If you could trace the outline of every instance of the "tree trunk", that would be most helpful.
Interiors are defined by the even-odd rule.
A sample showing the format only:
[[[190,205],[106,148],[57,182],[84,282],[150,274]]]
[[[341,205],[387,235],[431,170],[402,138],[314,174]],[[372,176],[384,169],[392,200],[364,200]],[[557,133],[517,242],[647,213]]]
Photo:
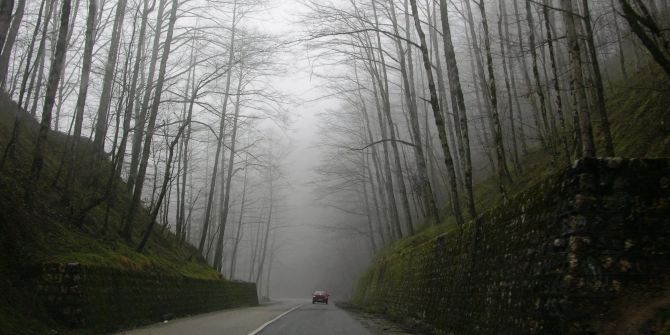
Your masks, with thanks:
[[[663,39],[661,30],[652,17],[643,11],[642,15],[636,11],[627,0],[619,0],[623,11],[623,16],[629,24],[633,32],[640,40],[644,46],[650,53],[654,59],[666,73],[670,78],[670,50],[667,50],[668,46],[666,41],[659,42],[657,39]],[[645,27],[650,30],[649,34],[645,29]],[[639,7],[644,3],[638,2]]]
[[[242,237],[243,229],[243,219],[245,211],[246,198],[247,190],[248,171],[249,167],[245,165],[244,172],[244,177],[242,194],[240,210],[236,232],[236,235],[231,256],[230,273],[229,279],[233,280],[235,275],[236,266],[238,250],[240,241]],[[248,162],[248,153],[245,158],[245,164],[249,163]]]
[[[266,290],[265,298],[270,301],[270,282],[272,270],[272,266],[274,261],[274,258],[276,235],[273,235],[272,240],[270,251],[270,258],[268,263],[268,267],[266,280],[265,284]]]
[[[606,105],[604,89],[594,37],[588,0],[582,0],[582,4],[584,12],[584,21],[586,29],[586,39],[589,51],[592,72],[594,77],[596,95],[595,104],[595,109],[600,117],[600,128],[605,144],[605,152],[607,156],[613,157],[615,154]]]
[[[131,152],[131,162],[128,175],[127,186],[128,191],[131,193],[135,186],[142,150],[142,142],[146,120],[146,116],[149,109],[149,103],[151,98],[152,86],[154,85],[153,80],[160,50],[160,37],[162,32],[163,18],[166,0],[162,0],[158,5],[158,10],[153,45],[152,53],[150,61],[148,76],[145,82],[144,94],[138,116],[134,126],[135,130],[133,136],[133,144]],[[142,67],[140,67],[139,71],[142,71]],[[155,94],[159,94],[157,90]]]
[[[576,31],[576,25],[574,19],[574,10],[572,0],[561,0],[561,6],[566,32],[570,62],[571,84],[572,99],[573,103],[573,113],[577,114],[579,118],[580,138],[582,146],[582,157],[595,157],[595,146],[593,138],[590,117],[588,111],[587,98],[584,85],[583,68],[580,43]]]
[[[374,236],[374,230],[372,220],[372,212],[369,201],[367,187],[367,181],[363,173],[363,180],[361,184],[363,191],[364,202],[366,210],[367,215],[366,216],[368,227],[369,234],[368,239],[369,237],[370,246],[373,251],[374,255],[377,251],[377,247]],[[361,163],[363,168],[365,168],[365,157],[364,159],[365,152],[361,152]]]
[[[180,209],[179,212],[180,214],[177,220],[176,232],[180,242],[182,240],[183,230],[185,223],[185,214],[186,180],[189,164],[188,151],[189,153],[189,144],[191,136],[191,126],[190,122],[186,130],[182,144],[183,157],[182,168],[183,171],[181,184],[181,203],[178,205]],[[195,63],[195,58],[192,51],[192,59],[191,61],[192,71],[190,75],[191,85],[191,98],[188,104],[187,118],[191,120],[195,103],[197,95],[197,91],[195,88],[195,72],[196,68]]]
[[[381,245],[384,246],[387,244],[383,231],[385,225],[382,221],[382,217],[380,207],[381,197],[378,198],[379,191],[374,182],[372,170],[370,166],[370,158],[366,154],[365,166],[369,182],[372,195],[373,202],[372,206],[374,207],[375,211],[375,215],[377,228],[379,232],[379,236],[381,241]],[[377,178],[379,178],[379,174],[377,172]]]
[[[386,198],[384,195],[384,189],[382,185],[385,185],[385,181],[383,180],[379,158],[376,146],[372,145],[371,148],[373,161],[375,169],[375,174],[378,187],[376,195],[378,195],[380,204],[376,204],[378,211],[378,216],[380,227],[380,236],[384,244],[386,244],[384,233],[385,231],[389,241],[393,239],[390,227],[390,222],[386,208]],[[361,91],[361,85],[359,79],[356,65],[354,63],[354,69],[358,95],[361,102],[361,113],[364,120],[364,124],[367,135],[367,139],[369,143],[374,143],[374,138],[372,134],[371,125],[365,101]],[[381,205],[382,209],[381,213],[383,213],[383,224],[381,216],[379,216],[379,205]]]
[[[445,55],[451,98],[454,103],[454,112],[458,117],[457,123],[460,130],[460,135],[462,138],[462,151],[460,155],[464,166],[464,182],[468,211],[471,218],[473,219],[477,216],[473,191],[471,154],[467,114],[467,110],[463,93],[459,71],[452,39],[451,29],[448,16],[448,9],[446,0],[440,0],[440,10],[443,34],[443,40]]]
[[[0,48],[2,48],[5,43],[7,37],[8,31],[10,28],[10,23],[12,18],[12,14],[15,3],[15,0],[0,0]]]
[[[180,127],[177,134],[173,140],[169,145],[169,152],[167,160],[160,193],[151,213],[149,225],[146,230],[140,243],[137,248],[137,252],[141,253],[144,249],[153,229],[163,200],[171,180],[171,169],[174,153],[174,148],[179,141],[179,139],[185,128],[191,121],[186,119]]]
[[[70,83],[75,71],[72,71],[68,77],[66,82],[63,81],[67,79],[62,74],[58,86],[58,102],[56,106],[56,114],[53,127],[54,127],[54,131],[59,131],[60,121],[62,108],[65,101],[74,88],[70,89],[69,88],[70,85],[66,85],[66,83]],[[75,5],[74,3],[71,19],[72,22],[76,21],[77,16],[80,2],[80,0],[76,0]],[[66,41],[66,48],[70,48],[74,29],[70,29],[67,36]],[[61,164],[58,171],[57,176],[58,177],[60,173],[60,168]],[[65,63],[64,68],[68,67],[68,63]]]
[[[75,108],[74,123],[74,128],[72,136],[70,151],[70,160],[67,169],[65,184],[65,197],[69,199],[69,188],[71,185],[75,170],[75,165],[78,160],[79,146],[81,139],[81,133],[82,129],[84,112],[86,103],[92,63],[92,56],[96,31],[97,0],[89,0],[85,37],[84,53],[82,57],[82,66],[78,96]]]
[[[230,89],[232,72],[231,70],[233,65],[235,45],[236,21],[237,1],[235,0],[234,4],[233,19],[231,30],[231,36],[228,50],[229,54],[228,61],[228,71],[226,81],[226,86],[222,110],[222,114],[219,126],[219,137],[215,157],[215,164],[213,168],[212,179],[210,183],[210,191],[204,216],[203,229],[198,249],[201,254],[204,249],[207,234],[210,222],[210,217],[214,192],[219,159],[224,139],[224,128]]]
[[[254,277],[258,255],[258,251],[260,243],[261,233],[262,233],[261,229],[261,219],[256,224],[255,238],[250,240],[252,257],[249,269],[248,277],[247,281],[251,283]],[[261,218],[262,220],[262,214],[263,210],[261,210]]]
[[[169,26],[163,48],[163,54],[160,65],[157,83],[146,133],[140,165],[134,189],[133,196],[122,234],[122,236],[128,240],[131,240],[132,229],[134,218],[141,204],[141,197],[149,156],[151,149],[151,144],[163,88],[167,63],[170,53],[174,28],[177,18],[177,11],[180,0],[173,0],[170,16]]]
[[[498,24],[499,42],[501,53],[501,58],[507,99],[507,103],[511,134],[512,145],[512,160],[517,173],[521,171],[522,169],[519,157],[514,118],[514,108],[512,96],[513,92],[511,88],[510,79],[508,68],[507,51],[505,48],[504,40],[509,38],[508,34],[503,35],[503,17],[506,13],[504,1],[499,2]]]
[[[487,109],[483,107],[485,103],[481,92],[476,73],[474,49],[473,47],[468,47],[468,58],[471,71],[472,82],[474,87],[476,106],[475,110],[479,111],[479,115],[475,115],[477,120],[478,118],[481,129],[481,133],[475,132],[476,136],[489,163],[489,167],[491,168],[491,174],[495,173],[496,169],[496,164],[491,151],[491,142],[490,135],[487,129],[485,122],[488,118],[488,115],[483,113],[487,113]],[[465,32],[466,42],[469,46],[473,44],[470,34],[466,28]]]
[[[46,15],[42,29],[41,37],[36,56],[35,63],[30,76],[30,82],[28,86],[27,95],[23,108],[28,111],[29,104],[32,97],[33,99],[33,108],[30,110],[31,116],[36,117],[37,110],[37,106],[39,102],[39,98],[44,69],[45,49],[46,39],[47,41],[48,28],[55,6],[55,1],[51,1],[47,8]],[[31,95],[35,92],[35,96]]]
[[[387,67],[379,32],[377,32],[377,44],[381,69],[381,77],[383,81],[380,87],[384,116],[380,118],[379,122],[382,123],[385,118],[387,125],[388,137],[391,141],[390,145],[393,152],[396,179],[400,190],[401,203],[405,214],[406,222],[409,231],[411,232],[413,229],[411,214],[404,177],[402,173],[402,168],[398,146],[396,139],[396,135],[391,110],[389,83],[387,72]],[[395,227],[397,235],[400,239],[403,235],[400,223]],[[376,6],[373,1],[373,11],[375,18],[375,23],[378,28]],[[389,173],[392,171],[389,164]],[[389,179],[393,178],[389,174]],[[387,137],[382,135],[385,140]]]
[[[263,245],[260,251],[260,257],[258,269],[256,273],[255,283],[258,285],[259,281],[260,281],[264,266],[267,251],[267,247],[272,220],[273,209],[273,205],[274,185],[273,180],[272,171],[270,171],[269,190],[269,211],[266,223],[265,236],[264,234]]]
[[[517,128],[519,132],[519,139],[521,143],[522,155],[528,155],[528,148],[523,121],[523,111],[521,107],[517,86],[517,73],[514,59],[511,59],[508,63],[510,75],[511,93],[509,93],[513,96],[514,106],[509,108],[516,108],[517,114],[519,121],[519,128],[516,127],[516,122],[511,114],[510,126],[512,127],[512,131],[516,131]],[[506,2],[501,0],[501,6],[505,37],[504,39],[506,48],[510,57],[512,57],[513,49],[510,41],[512,36],[509,30],[509,23]]]
[[[386,126],[383,121],[384,119],[383,113],[387,107],[387,83],[386,76],[383,76],[377,68],[377,60],[374,52],[370,50],[368,59],[370,72],[373,79],[373,89],[381,135],[383,139],[387,139],[387,131]],[[390,206],[392,223],[391,224],[391,230],[395,239],[402,238],[402,233],[393,184],[393,177],[390,166],[388,142],[384,141],[383,146],[384,160],[383,165],[385,177],[386,194],[388,199],[386,203]],[[385,69],[385,61],[381,47],[381,39],[378,31],[376,34],[376,46],[369,40],[369,45],[371,50],[377,49],[379,56],[379,63],[383,70]],[[376,28],[378,25],[378,19],[376,13],[376,6],[373,1],[373,8]],[[380,103],[380,96],[382,100]]]
[[[550,23],[551,21],[547,0],[543,0],[543,14],[545,22],[545,26],[547,31],[547,42],[550,56],[550,60],[552,72],[554,89],[556,92],[556,104],[557,112],[561,126],[561,131],[559,134],[557,141],[560,141],[562,145],[567,165],[569,165],[571,159],[570,152],[567,140],[568,130],[566,124],[561,96],[561,90],[556,56],[553,39],[554,39],[552,28]]]
[[[422,195],[424,205],[430,216],[436,223],[440,223],[437,207],[428,175],[425,156],[423,151],[417,106],[414,97],[411,93],[414,83],[409,81],[407,63],[405,57],[405,51],[399,38],[395,38],[396,47],[400,64],[400,69],[404,90],[403,90],[406,103],[408,108],[414,146],[413,146]],[[395,35],[400,35],[396,18],[395,8],[392,0],[389,0],[390,15]],[[413,228],[411,222],[408,222],[410,234],[413,235]],[[408,56],[412,52],[407,52]]]
[[[138,36],[137,49],[133,67],[130,88],[128,95],[129,97],[128,102],[125,107],[124,129],[130,127],[130,122],[133,110],[134,110],[135,102],[139,97],[137,91],[142,62],[142,58],[144,57],[144,50],[145,44],[147,23],[149,13],[154,9],[149,7],[149,0],[144,0],[139,34]],[[125,154],[120,155],[121,162],[117,165],[116,176],[120,177]],[[127,139],[122,141],[119,147],[119,151],[125,153],[127,144]],[[136,128],[143,127],[143,123],[135,125]],[[142,133],[138,128],[134,131]],[[92,2],[96,0],[88,0]]]
[[[622,76],[624,80],[628,79],[628,74],[627,72],[623,46],[621,30],[619,24],[619,15],[616,8],[614,0],[610,0],[610,4],[612,8],[612,20],[616,34],[618,54],[619,60],[619,65]]]
[[[116,67],[122,27],[125,15],[126,6],[127,0],[119,0],[117,5],[111,40],[104,72],[103,83],[99,106],[97,113],[97,119],[93,144],[98,153],[104,152],[104,145],[108,126],[107,123],[107,117],[110,106],[112,95],[112,89],[114,74]]]
[[[243,78],[243,71],[240,67],[240,71],[234,112],[228,163],[228,168],[225,183],[225,189],[223,205],[221,212],[219,233],[214,261],[215,267],[220,273],[222,269],[221,263],[222,259],[224,237],[230,205],[230,196],[232,177],[234,169],[236,150],[235,151],[236,146],[240,108],[240,100]]]
[[[498,111],[497,93],[494,68],[490,43],[488,24],[484,2],[480,0],[479,5],[482,18],[482,22],[484,33],[484,42],[486,54],[486,58],[489,75],[489,91],[491,99],[491,114],[493,138],[496,151],[497,165],[499,184],[499,188],[503,196],[506,197],[506,190],[504,184],[506,182],[511,182],[511,176],[507,166],[506,155],[503,143],[503,138]]]
[[[22,77],[19,92],[19,96],[16,113],[9,141],[6,145],[2,158],[0,161],[0,169],[2,169],[8,157],[14,157],[15,153],[16,145],[19,135],[20,127],[22,118],[23,118],[21,110],[25,94],[27,81],[30,74],[32,62],[32,55],[34,51],[34,46],[38,35],[43,12],[47,0],[42,0],[38,15],[37,20],[27,52],[26,62]]]
[[[19,0],[5,41],[2,45],[2,51],[0,55],[0,87],[4,90],[6,86],[7,74],[8,74],[10,57],[16,40],[25,10],[25,6],[26,0]],[[7,1],[14,1],[12,0],[4,0]]]
[[[536,49],[535,30],[534,18],[532,13],[531,0],[526,0],[525,3],[527,24],[529,28],[529,50],[531,54],[532,64],[532,71],[535,82],[535,92],[538,97],[540,105],[540,116],[542,119],[542,128],[546,137],[545,139],[548,146],[552,146],[551,133],[547,115],[546,99],[543,88],[538,67],[538,58]]]
[[[431,97],[430,100],[434,118],[445,159],[445,164],[447,168],[449,179],[449,186],[451,197],[452,210],[456,219],[456,222],[460,225],[464,224],[464,220],[461,212],[460,203],[456,181],[456,177],[452,158],[446,133],[444,121],[440,108],[429,56],[429,52],[426,43],[426,38],[422,28],[418,10],[416,0],[410,0],[411,7],[415,25],[419,38],[423,61],[427,77],[429,89]]]
[[[449,140],[450,147],[453,148],[452,152],[459,191],[465,190],[464,181],[465,179],[463,175],[464,163],[461,154],[463,150],[461,131],[459,126],[458,115],[459,111],[454,100],[449,101],[444,75],[442,69],[442,58],[439,45],[436,19],[437,11],[434,0],[433,5],[433,10],[435,18],[431,18],[430,0],[426,0],[426,20],[431,23],[427,28],[428,32],[427,43],[433,43],[427,46],[430,52],[431,48],[435,59],[431,60],[432,66],[435,70],[435,74],[434,79],[436,80],[438,95],[438,99],[445,123],[445,127]],[[448,109],[451,103],[453,110]]]
[[[44,155],[46,144],[48,131],[51,123],[52,113],[57,87],[62,71],[67,50],[66,39],[69,27],[70,11],[71,0],[63,0],[61,13],[59,33],[57,38],[55,56],[51,65],[47,84],[45,100],[40,126],[34,152],[29,184],[26,190],[27,201],[29,205],[32,205],[32,196],[39,180],[44,161]]]
[[[530,92],[533,86],[528,71],[528,66],[524,51],[524,37],[521,24],[522,19],[518,7],[517,0],[512,0],[513,5],[518,37],[519,47],[520,52],[518,58],[520,59],[521,71],[527,92],[522,93],[527,97],[533,108],[533,118],[536,129],[536,134],[541,143],[542,147],[546,149],[547,145],[545,135],[542,130],[542,125],[539,120],[538,114],[539,108],[533,94]]]

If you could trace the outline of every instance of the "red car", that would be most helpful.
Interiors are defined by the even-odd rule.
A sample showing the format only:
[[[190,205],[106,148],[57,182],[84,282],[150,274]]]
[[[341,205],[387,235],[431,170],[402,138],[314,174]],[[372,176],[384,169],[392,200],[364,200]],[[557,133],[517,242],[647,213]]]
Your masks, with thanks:
[[[315,291],[312,296],[312,303],[314,304],[317,302],[321,302],[327,304],[328,304],[329,294],[325,291]]]

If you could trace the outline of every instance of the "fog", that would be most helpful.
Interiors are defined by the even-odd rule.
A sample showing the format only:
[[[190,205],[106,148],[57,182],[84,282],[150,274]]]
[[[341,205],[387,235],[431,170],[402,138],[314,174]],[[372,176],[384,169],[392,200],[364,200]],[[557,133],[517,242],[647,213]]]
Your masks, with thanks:
[[[18,44],[5,69],[8,93],[34,115],[42,102],[55,100],[55,114],[43,113],[48,128],[88,139],[113,162],[115,175],[127,183],[134,202],[123,224],[126,239],[140,229],[133,218],[141,204],[154,210],[157,224],[175,233],[177,240],[191,243],[203,258],[227,279],[257,282],[260,297],[308,297],[313,290],[329,290],[337,299],[351,297],[357,278],[374,256],[398,239],[409,237],[432,223],[460,224],[478,215],[472,184],[494,176],[496,188],[503,197],[527,154],[538,148],[567,161],[589,151],[594,137],[582,138],[578,130],[585,109],[598,107],[591,73],[600,56],[603,66],[621,66],[622,76],[641,50],[625,47],[619,29],[622,19],[615,15],[609,0],[567,3],[571,10],[592,12],[594,26],[576,24],[566,9],[549,6],[557,1],[525,2],[523,7],[511,0],[445,1],[191,0],[127,1],[105,0],[88,12],[84,1],[76,1],[70,32],[58,28],[57,19],[40,26],[42,6],[29,2],[24,23],[10,39]],[[62,78],[48,77],[61,85],[41,94],[47,74],[62,72]],[[48,14],[57,17],[59,9],[49,5]],[[583,28],[590,44],[577,38]],[[100,180],[91,189],[106,189]],[[579,55],[579,46],[592,52]],[[31,63],[40,68],[31,74]],[[609,72],[607,80],[618,79]]]

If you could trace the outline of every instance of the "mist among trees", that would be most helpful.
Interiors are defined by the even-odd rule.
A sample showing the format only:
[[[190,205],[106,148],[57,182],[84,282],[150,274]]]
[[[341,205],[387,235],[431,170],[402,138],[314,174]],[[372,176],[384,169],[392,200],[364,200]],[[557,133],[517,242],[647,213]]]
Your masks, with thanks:
[[[8,143],[0,143],[0,168],[6,174],[17,156],[31,157],[30,179],[23,196],[30,207],[41,183],[58,189],[72,225],[82,230],[92,225],[88,214],[114,207],[121,191],[133,194],[125,214],[98,224],[102,235],[113,229],[138,252],[143,252],[151,235],[171,231],[178,243],[194,245],[199,255],[227,278],[254,281],[263,295],[269,295],[272,271],[281,268],[281,248],[290,248],[292,229],[302,229],[294,219],[302,209],[287,204],[298,184],[309,186],[314,205],[324,209],[323,219],[315,223],[318,231],[342,244],[340,259],[361,257],[357,269],[381,249],[428,226],[447,223],[461,225],[479,215],[486,205],[476,201],[474,184],[492,178],[502,199],[508,199],[510,187],[524,171],[524,160],[537,151],[549,155],[556,166],[567,166],[581,157],[616,156],[605,92],[652,63],[670,76],[669,2],[665,0],[373,0],[367,1],[157,0],[0,0],[0,83],[4,94],[16,102],[23,112],[16,111]],[[295,143],[305,141],[317,152],[311,174],[302,178],[290,172]],[[317,139],[292,138],[291,129],[301,116],[293,111],[313,101],[326,101],[309,112],[317,116],[311,127]],[[66,150],[57,154],[55,178],[44,176],[46,142],[57,133],[68,134]],[[310,97],[298,95],[280,80],[292,73],[308,73],[314,91]],[[278,7],[291,14],[291,34],[282,34],[263,24]],[[24,112],[41,123],[33,148],[20,145]],[[341,270],[350,285],[356,277]],[[108,221],[117,220],[121,226],[110,227]]]

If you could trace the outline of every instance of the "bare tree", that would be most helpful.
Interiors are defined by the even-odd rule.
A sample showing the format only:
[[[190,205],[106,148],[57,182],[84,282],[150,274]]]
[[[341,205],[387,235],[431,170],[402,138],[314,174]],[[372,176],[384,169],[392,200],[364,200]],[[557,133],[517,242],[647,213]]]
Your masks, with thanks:
[[[139,208],[144,181],[150,153],[152,139],[161,98],[165,77],[167,62],[170,54],[174,27],[177,20],[177,10],[179,6],[179,0],[173,0],[172,5],[166,39],[163,45],[163,53],[159,70],[154,97],[151,107],[141,159],[132,199],[122,234],[125,239],[130,240],[135,216]]]
[[[446,166],[448,171],[449,181],[449,187],[451,198],[452,210],[456,219],[456,222],[460,225],[464,224],[464,220],[462,215],[456,182],[456,177],[453,160],[451,155],[451,151],[446,134],[444,119],[440,111],[440,107],[433,77],[428,48],[427,48],[425,35],[422,28],[417,5],[416,0],[410,0],[413,15],[416,29],[419,37],[424,66],[427,76],[430,93],[430,100],[431,106],[443,152]]]
[[[497,90],[490,41],[489,30],[484,1],[480,1],[478,5],[480,9],[484,34],[484,42],[486,54],[487,66],[489,74],[489,92],[491,99],[491,118],[494,143],[496,152],[499,189],[505,198],[506,196],[506,191],[504,183],[511,181],[511,175],[507,166],[506,154],[503,143],[503,136],[498,111]]]
[[[458,124],[463,143],[461,155],[464,166],[464,180],[466,197],[468,209],[471,219],[476,217],[476,212],[472,181],[472,167],[470,143],[467,112],[462,86],[453,43],[446,0],[440,0],[440,14],[443,32],[442,36],[443,40],[451,98],[454,105],[454,112],[458,117]]]
[[[39,33],[40,24],[42,19],[42,16],[47,0],[43,0],[41,3],[35,28],[33,32],[27,53],[27,58],[23,73],[19,91],[19,95],[17,105],[17,109],[12,129],[12,133],[3,153],[2,159],[0,161],[0,169],[3,168],[8,157],[14,157],[15,149],[21,127],[22,114],[21,109],[26,91],[26,85],[31,69],[34,70],[34,66],[31,66],[32,55],[34,51],[35,42]]]
[[[88,92],[95,36],[97,7],[97,0],[89,0],[86,24],[85,41],[79,90],[75,109],[74,122],[74,130],[72,134],[69,165],[67,169],[65,181],[65,190],[64,195],[67,199],[70,195],[69,188],[71,185],[75,169],[75,165],[78,159],[79,145],[80,144],[84,113]]]
[[[591,16],[588,0],[582,0],[582,5],[584,13],[584,21],[586,29],[586,39],[588,47],[589,56],[592,72],[594,77],[596,98],[596,110],[600,118],[600,127],[605,144],[605,153],[609,156],[614,156],[615,154],[614,146],[610,129],[610,124],[606,107],[604,87],[596,48]]]
[[[56,45],[56,53],[50,68],[46,91],[45,101],[42,113],[42,117],[34,152],[29,185],[26,189],[27,204],[32,205],[32,198],[35,187],[39,180],[44,163],[44,155],[48,132],[51,124],[52,110],[54,104],[56,91],[60,78],[66,55],[67,46],[66,42],[69,26],[71,0],[63,0],[62,4],[59,33]]]
[[[206,207],[202,233],[198,249],[200,253],[203,253],[209,226],[215,187],[220,154],[222,149],[224,138],[224,129],[230,90],[232,71],[229,70],[227,74],[224,98],[219,126],[218,138],[213,170],[211,180],[209,194]],[[235,36],[237,24],[237,1],[234,1],[233,14],[233,21],[231,25],[231,33],[228,50],[229,51],[227,64],[229,69],[233,67],[235,44]]]
[[[0,54],[0,85],[3,89],[6,88],[6,84],[9,64],[13,48],[17,38],[25,10],[26,0],[19,0],[16,6],[16,10],[12,18],[11,25],[7,34],[4,44],[0,44],[2,52]],[[4,6],[6,2],[13,2],[13,0],[4,0],[0,6]]]
[[[592,132],[590,116],[588,110],[583,73],[582,53],[580,43],[577,34],[575,19],[575,14],[572,0],[561,0],[561,6],[566,32],[570,61],[571,87],[573,106],[573,110],[579,117],[579,121],[581,148],[583,157],[595,157],[595,147]]]
[[[107,129],[107,114],[110,107],[112,88],[112,83],[117,64],[118,50],[120,42],[122,25],[123,25],[126,9],[127,0],[119,0],[117,4],[115,18],[112,33],[103,80],[103,86],[97,114],[97,120],[94,139],[94,145],[99,152],[103,152]]]
[[[235,156],[237,155],[236,148],[239,118],[241,106],[240,105],[240,100],[243,80],[244,78],[242,69],[240,69],[237,88],[237,93],[234,113],[229,152],[228,164],[228,168],[226,172],[225,187],[225,191],[223,194],[223,206],[219,209],[221,210],[220,217],[219,231],[216,248],[214,262],[215,267],[218,271],[222,271],[223,243],[224,237],[230,206],[230,196],[232,177],[234,169]],[[222,180],[222,186],[225,181]]]
[[[144,87],[144,92],[139,109],[138,115],[136,119],[131,152],[131,161],[128,174],[127,185],[128,191],[132,191],[135,187],[141,157],[144,132],[147,114],[150,106],[151,94],[154,90],[153,89],[155,72],[158,61],[160,50],[160,43],[163,25],[163,16],[167,0],[159,0],[158,9],[152,51],[149,65],[148,74]]]
[[[6,40],[7,34],[10,27],[10,23],[11,21],[14,4],[14,0],[1,0],[0,3],[0,47],[4,45]]]
[[[144,249],[154,228],[158,214],[169,184],[172,179],[171,176],[171,169],[174,153],[174,149],[179,140],[179,139],[183,132],[185,127],[190,123],[190,120],[185,120],[180,127],[175,137],[169,145],[168,150],[169,151],[163,178],[163,181],[159,195],[150,215],[150,219],[149,224],[145,231],[141,241],[137,248],[137,252],[142,252]],[[166,139],[168,138],[166,130]]]
[[[623,16],[626,20],[634,33],[639,39],[655,60],[666,73],[670,77],[670,44],[666,39],[662,31],[646,6],[642,1],[635,1],[636,6],[632,5],[629,0],[618,0],[623,10]]]

